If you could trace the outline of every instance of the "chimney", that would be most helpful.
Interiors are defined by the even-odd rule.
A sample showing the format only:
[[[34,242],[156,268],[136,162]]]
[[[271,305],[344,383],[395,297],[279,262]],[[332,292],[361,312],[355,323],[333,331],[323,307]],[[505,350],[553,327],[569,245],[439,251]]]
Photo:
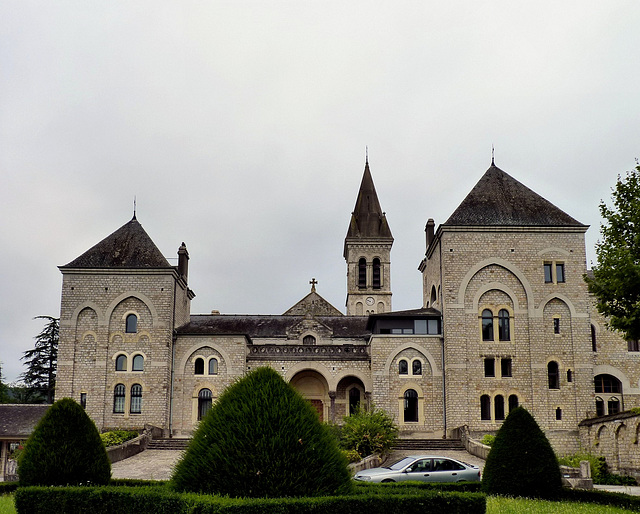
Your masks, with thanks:
[[[181,277],[187,282],[188,276],[188,266],[189,254],[187,250],[186,246],[183,241],[178,250],[178,272]]]
[[[426,248],[428,249],[430,245],[434,238],[434,231],[435,223],[433,219],[429,218],[427,222],[425,227],[426,239]]]

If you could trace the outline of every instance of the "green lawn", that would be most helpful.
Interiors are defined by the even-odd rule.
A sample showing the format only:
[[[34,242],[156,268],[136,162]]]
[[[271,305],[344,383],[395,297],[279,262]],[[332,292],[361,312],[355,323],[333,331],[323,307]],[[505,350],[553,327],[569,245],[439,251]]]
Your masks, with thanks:
[[[0,514],[15,514],[16,512],[15,507],[14,509],[13,495],[2,495],[0,498]]]
[[[563,503],[534,500],[520,499],[513,499],[501,497],[489,497],[487,500],[487,514],[602,514],[618,514],[632,512],[624,509],[617,508],[592,504],[578,503]],[[12,495],[0,496],[0,514],[16,514]]]
[[[633,512],[628,510],[615,507],[584,503],[554,502],[537,500],[519,499],[514,499],[502,497],[487,497],[487,514],[579,514],[615,514]]]

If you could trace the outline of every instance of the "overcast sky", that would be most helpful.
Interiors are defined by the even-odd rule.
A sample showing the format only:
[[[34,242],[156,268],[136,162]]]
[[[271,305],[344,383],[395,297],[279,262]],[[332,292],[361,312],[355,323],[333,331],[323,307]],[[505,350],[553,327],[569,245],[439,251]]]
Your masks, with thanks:
[[[392,254],[393,309],[421,307],[419,263],[424,254],[424,224],[429,217],[442,224],[490,165],[493,143],[497,166],[591,228],[587,234],[588,259],[593,259],[600,221],[598,201],[608,199],[617,175],[633,168],[640,153],[640,3],[633,1],[544,1],[350,2],[77,1],[0,1],[0,243],[4,260],[0,273],[0,357],[6,381],[14,381],[23,370],[20,356],[43,326],[34,315],[59,316],[61,277],[57,266],[64,265],[128,221],[136,194],[138,219],[165,256],[174,258],[182,240],[190,251],[190,286],[196,293],[191,312],[280,314],[309,292],[311,277],[318,279],[318,292],[343,312],[347,285],[342,244],[363,172],[366,146],[377,192],[395,238]]]

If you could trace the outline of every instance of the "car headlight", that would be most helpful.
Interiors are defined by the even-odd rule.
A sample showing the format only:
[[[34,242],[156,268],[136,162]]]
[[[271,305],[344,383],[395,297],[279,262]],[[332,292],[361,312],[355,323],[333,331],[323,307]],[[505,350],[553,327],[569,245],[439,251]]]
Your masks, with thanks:
[[[367,481],[371,480],[371,477],[366,475],[364,476],[356,475],[355,478],[357,480]]]

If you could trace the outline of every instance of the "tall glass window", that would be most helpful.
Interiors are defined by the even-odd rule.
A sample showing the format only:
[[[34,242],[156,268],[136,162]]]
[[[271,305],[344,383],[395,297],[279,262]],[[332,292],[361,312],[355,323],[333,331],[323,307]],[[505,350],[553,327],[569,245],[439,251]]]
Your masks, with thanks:
[[[560,377],[558,363],[554,361],[549,362],[547,367],[548,369],[548,385],[549,389],[560,389]]]
[[[493,314],[491,310],[485,309],[482,313],[482,339],[485,341],[494,341],[493,320]]]
[[[114,400],[113,413],[124,413],[125,399],[125,388],[124,384],[117,384],[114,389]]]
[[[408,389],[404,394],[404,422],[418,422],[418,393],[412,389]]]
[[[135,371],[143,371],[144,369],[144,358],[143,356],[138,354],[133,357],[132,364],[132,370]]]
[[[509,311],[505,309],[501,309],[498,314],[499,334],[499,341],[510,341],[510,318]]]
[[[139,384],[134,384],[131,388],[131,399],[130,412],[135,414],[136,412],[137,414],[141,413],[142,407],[142,386]]]
[[[198,398],[198,420],[201,420],[207,413],[210,409],[212,405],[212,393],[210,389],[204,388],[199,391]]]
[[[481,420],[491,420],[491,398],[487,395],[482,395],[480,399],[481,415]]]
[[[218,374],[218,361],[216,358],[212,358],[209,360],[208,371],[209,375],[214,375]]]
[[[505,408],[504,396],[500,395],[496,395],[494,399],[494,406],[495,420],[505,420]]]

